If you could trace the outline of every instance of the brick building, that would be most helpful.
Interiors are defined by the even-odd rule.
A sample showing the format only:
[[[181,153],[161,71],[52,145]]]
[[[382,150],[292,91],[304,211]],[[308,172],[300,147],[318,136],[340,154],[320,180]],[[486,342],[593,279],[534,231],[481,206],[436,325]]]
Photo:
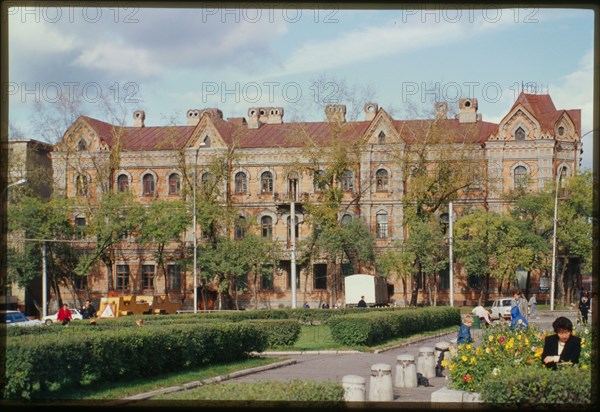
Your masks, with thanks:
[[[262,282],[258,307],[289,307],[291,303],[291,266],[289,228],[291,201],[295,201],[298,240],[306,238],[312,230],[305,221],[301,202],[317,202],[320,189],[313,176],[327,160],[326,149],[334,143],[357,147],[355,164],[346,171],[338,182],[343,190],[339,219],[363,219],[375,236],[375,250],[379,253],[407,234],[402,226],[404,196],[410,183],[399,160],[408,149],[422,142],[434,123],[440,137],[428,146],[428,156],[434,152],[448,156],[460,150],[475,163],[482,165],[456,202],[456,214],[471,202],[494,212],[507,209],[502,195],[522,184],[534,192],[558,177],[559,169],[568,176],[576,172],[581,161],[581,110],[556,109],[549,95],[521,93],[511,108],[498,124],[481,120],[476,99],[460,99],[457,116],[449,117],[447,103],[436,103],[436,118],[429,120],[396,120],[375,103],[365,104],[363,120],[347,120],[345,105],[330,105],[325,108],[325,122],[284,122],[283,107],[250,108],[245,118],[225,118],[218,108],[187,111],[187,126],[145,127],[145,112],[134,112],[134,125],[130,127],[115,126],[83,115],[73,123],[51,153],[55,193],[70,197],[97,197],[105,190],[129,190],[145,205],[156,199],[182,199],[192,202],[190,184],[196,176],[199,188],[210,179],[209,164],[215,158],[235,151],[235,161],[230,163],[227,179],[222,183],[220,200],[231,205],[238,212],[240,219],[255,222],[255,232],[280,241],[283,258],[271,282]],[[170,263],[166,285],[161,276],[154,277],[158,268],[151,254],[140,249],[131,238],[123,242],[113,269],[98,265],[86,285],[96,299],[109,293],[160,294],[168,288],[172,299],[184,299],[184,307],[191,310],[193,291],[192,267]],[[334,303],[325,279],[333,269],[323,257],[298,267],[298,300],[308,300],[312,308],[323,301]],[[455,276],[455,301],[472,303],[479,291],[462,276]],[[442,278],[439,302],[448,302],[447,270]],[[402,283],[396,282],[389,288],[397,299],[404,293]],[[194,241],[192,222],[182,237],[189,246]],[[119,164],[100,170],[98,164],[109,164],[117,149]],[[78,225],[85,225],[86,214],[76,212],[73,217]],[[253,307],[255,302],[246,294],[240,297],[244,307]],[[320,167],[314,160],[319,157],[319,148],[323,149]],[[198,227],[198,240],[202,241],[202,227]],[[539,289],[540,279],[531,281]],[[448,212],[442,206],[438,213]]]

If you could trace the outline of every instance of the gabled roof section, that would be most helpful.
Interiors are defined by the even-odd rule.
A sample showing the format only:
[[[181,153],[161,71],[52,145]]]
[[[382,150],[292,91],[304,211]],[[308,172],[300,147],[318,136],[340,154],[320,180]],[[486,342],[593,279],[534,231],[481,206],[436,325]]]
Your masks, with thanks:
[[[570,117],[574,124],[578,135],[581,134],[581,109],[557,110],[549,94],[528,94],[522,91],[508,113],[513,111],[519,104],[533,115],[540,124],[542,133],[548,133],[555,136],[554,127],[556,122],[564,112]]]
[[[401,143],[397,141],[401,138],[394,124],[394,120],[383,108],[379,108],[376,114],[366,131],[366,137],[369,143],[373,143],[374,144],[378,143],[378,139],[379,133],[376,132],[379,131],[385,133],[387,132],[386,140],[389,136],[393,139],[387,141],[390,142]]]

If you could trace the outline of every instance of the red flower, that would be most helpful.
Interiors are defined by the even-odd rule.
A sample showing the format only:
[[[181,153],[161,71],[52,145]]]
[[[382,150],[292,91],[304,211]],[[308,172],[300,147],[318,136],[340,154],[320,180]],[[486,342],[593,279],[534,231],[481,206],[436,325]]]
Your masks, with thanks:
[[[502,343],[506,340],[505,339],[504,337],[500,337],[500,338],[499,342]]]
[[[466,382],[468,380],[468,376],[467,375],[463,375],[463,380]]]

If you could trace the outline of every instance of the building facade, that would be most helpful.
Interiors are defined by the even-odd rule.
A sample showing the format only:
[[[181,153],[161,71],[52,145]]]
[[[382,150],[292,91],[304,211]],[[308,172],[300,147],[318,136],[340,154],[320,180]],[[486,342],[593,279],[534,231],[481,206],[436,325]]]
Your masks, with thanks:
[[[250,226],[236,224],[229,233],[232,238],[242,236],[246,226],[258,234],[279,241],[283,257],[271,280],[259,280],[258,290],[239,296],[243,307],[289,307],[292,303],[290,204],[294,204],[296,223],[294,240],[306,239],[313,230],[307,222],[303,205],[322,201],[322,190],[315,175],[324,171],[333,162],[335,147],[350,147],[354,157],[337,181],[342,193],[338,217],[340,221],[362,219],[375,237],[375,252],[381,253],[407,235],[403,222],[405,201],[412,181],[404,160],[424,155],[431,164],[447,159],[469,160],[474,166],[469,184],[459,191],[455,214],[473,204],[496,212],[508,208],[503,196],[519,186],[535,191],[556,180],[559,172],[569,176],[578,170],[581,159],[581,111],[556,109],[549,94],[521,94],[498,124],[481,120],[477,99],[460,99],[457,116],[449,117],[447,103],[437,103],[435,118],[428,120],[396,120],[375,103],[365,104],[363,120],[347,120],[345,105],[327,105],[323,122],[284,122],[284,109],[279,107],[249,108],[246,118],[225,118],[219,109],[192,109],[187,112],[187,125],[181,126],[147,127],[143,110],[135,111],[133,127],[116,126],[84,115],[77,119],[51,153],[55,193],[70,198],[98,199],[106,191],[129,191],[144,205],[158,199],[181,199],[191,203],[194,181],[198,190],[214,179],[214,160],[227,159],[226,178],[219,181],[218,200],[237,212],[238,222],[253,222]],[[184,252],[173,244],[166,276],[156,276],[160,269],[149,250],[142,250],[130,236],[120,244],[113,267],[97,266],[79,292],[98,298],[107,294],[169,294],[172,300],[183,300],[185,309],[192,309],[193,269],[179,263]],[[331,291],[330,275],[336,269],[324,255],[297,266],[297,297],[314,307],[326,301],[332,306],[341,296]],[[471,305],[480,292],[463,277],[455,276],[455,301]],[[390,280],[389,290],[395,300],[401,300],[413,286]],[[191,224],[182,236],[183,244],[192,247],[195,231]],[[86,226],[85,211],[76,211],[72,217],[77,225]],[[216,294],[210,289],[207,309],[217,308]],[[448,282],[440,291],[439,303],[448,302]],[[206,228],[197,225],[197,242],[204,241]],[[374,267],[367,265],[353,270],[373,273]],[[447,213],[447,206],[440,206],[436,213]],[[531,282],[539,289],[540,279]]]

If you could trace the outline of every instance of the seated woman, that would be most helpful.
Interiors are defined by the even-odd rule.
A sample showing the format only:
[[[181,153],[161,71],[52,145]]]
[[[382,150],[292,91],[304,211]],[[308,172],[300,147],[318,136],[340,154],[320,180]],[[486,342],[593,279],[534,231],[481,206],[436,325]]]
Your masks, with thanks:
[[[558,317],[552,324],[555,334],[546,337],[541,358],[544,365],[549,368],[556,369],[558,364],[574,364],[579,362],[581,347],[581,338],[572,335],[573,327],[572,321],[565,317]]]
[[[514,329],[522,327],[524,328],[528,326],[528,322],[521,313],[519,309],[518,305],[516,305],[512,307],[511,312],[511,322],[510,329]]]

